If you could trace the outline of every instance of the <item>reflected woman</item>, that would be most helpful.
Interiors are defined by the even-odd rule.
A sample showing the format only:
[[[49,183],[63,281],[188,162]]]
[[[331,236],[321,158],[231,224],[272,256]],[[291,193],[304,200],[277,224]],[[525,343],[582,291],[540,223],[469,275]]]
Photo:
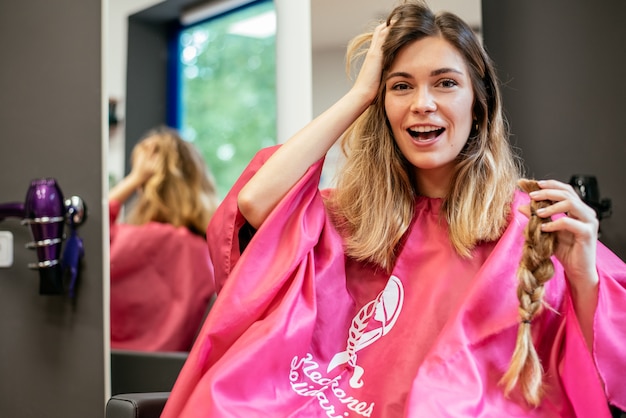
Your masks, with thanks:
[[[191,143],[183,140],[175,130],[163,126],[147,133],[134,148],[131,157],[132,168],[129,174],[109,191],[110,222],[111,318],[111,348],[150,351],[189,351],[214,291],[213,270],[206,243],[205,230],[218,202],[215,184],[211,174],[199,153]],[[125,222],[118,222],[121,208],[134,194],[138,195],[130,206]]]

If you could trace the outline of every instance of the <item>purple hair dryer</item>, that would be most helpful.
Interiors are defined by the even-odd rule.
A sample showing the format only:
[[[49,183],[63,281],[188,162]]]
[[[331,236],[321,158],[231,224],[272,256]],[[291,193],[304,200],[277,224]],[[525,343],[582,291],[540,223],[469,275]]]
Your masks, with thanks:
[[[80,260],[84,254],[83,240],[77,234],[76,228],[85,221],[87,213],[84,201],[78,196],[72,196],[64,201],[62,192],[55,179],[49,178],[32,180],[27,192],[25,202],[12,202],[0,204],[0,221],[10,217],[22,218],[22,225],[29,225],[34,241],[25,244],[27,248],[36,250],[38,262],[28,264],[28,267],[39,271],[40,281],[40,294],[51,295],[61,294],[65,292],[64,280],[65,272],[69,271],[69,295],[74,298]],[[66,222],[69,226],[70,234],[66,241],[65,249],[61,256],[63,243],[66,238],[63,233]]]
[[[24,206],[24,218],[22,223],[30,226],[34,241],[26,244],[27,248],[36,249],[38,262],[28,264],[30,268],[39,269],[40,281],[40,294],[60,294],[64,293],[62,268],[60,262],[64,228],[66,217],[66,209],[62,192],[54,179],[46,178],[32,181],[26,195]]]

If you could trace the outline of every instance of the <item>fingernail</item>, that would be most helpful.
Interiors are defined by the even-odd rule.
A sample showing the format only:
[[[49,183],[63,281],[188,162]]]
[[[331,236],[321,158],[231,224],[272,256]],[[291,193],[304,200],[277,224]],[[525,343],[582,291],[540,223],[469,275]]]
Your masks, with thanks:
[[[538,208],[536,211],[537,214],[540,215],[545,213],[546,211],[546,209],[544,208]]]

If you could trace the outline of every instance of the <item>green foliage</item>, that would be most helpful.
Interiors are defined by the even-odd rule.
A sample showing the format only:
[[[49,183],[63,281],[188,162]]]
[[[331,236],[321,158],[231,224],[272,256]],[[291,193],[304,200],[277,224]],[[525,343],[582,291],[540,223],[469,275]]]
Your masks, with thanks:
[[[182,123],[181,130],[185,138],[193,142],[201,151],[216,179],[220,196],[224,196],[253,156],[259,149],[276,143],[275,35],[264,37],[253,37],[232,33],[233,24],[264,13],[275,11],[272,1],[258,4],[190,28],[181,34],[182,64]]]

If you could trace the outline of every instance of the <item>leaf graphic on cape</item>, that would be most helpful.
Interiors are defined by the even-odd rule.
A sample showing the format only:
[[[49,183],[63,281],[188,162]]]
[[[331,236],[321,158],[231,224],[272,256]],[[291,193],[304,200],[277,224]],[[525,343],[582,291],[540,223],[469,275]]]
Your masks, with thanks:
[[[350,358],[350,355],[347,350],[334,355],[327,367],[327,372],[329,372],[336,367],[341,364],[344,364],[348,362]]]

